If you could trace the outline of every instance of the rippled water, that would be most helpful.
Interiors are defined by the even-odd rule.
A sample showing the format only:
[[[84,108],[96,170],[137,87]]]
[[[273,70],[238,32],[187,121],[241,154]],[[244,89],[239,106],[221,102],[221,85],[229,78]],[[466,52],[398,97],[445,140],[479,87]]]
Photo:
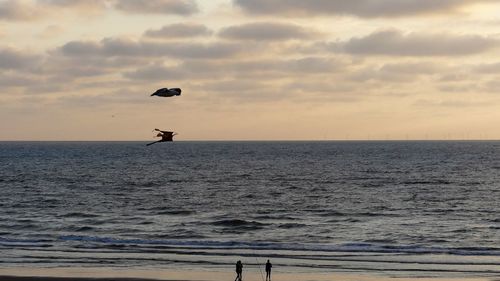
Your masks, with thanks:
[[[138,142],[2,142],[0,150],[0,266],[123,266],[232,268],[235,260],[242,259],[248,271],[258,268],[254,265],[271,257],[277,271],[365,271],[398,276],[494,276],[500,273],[500,142],[178,142],[159,144],[150,147]]]

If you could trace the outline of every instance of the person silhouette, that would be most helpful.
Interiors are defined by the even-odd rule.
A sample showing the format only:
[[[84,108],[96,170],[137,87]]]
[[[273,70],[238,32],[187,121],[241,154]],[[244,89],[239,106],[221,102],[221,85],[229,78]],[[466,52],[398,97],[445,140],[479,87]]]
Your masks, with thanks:
[[[242,281],[242,272],[243,266],[241,261],[239,259],[236,264],[236,271],[237,275],[235,279],[235,281],[240,280],[238,281]]]
[[[266,280],[271,280],[271,271],[272,265],[269,260],[270,259],[268,259],[265,266],[266,274]]]

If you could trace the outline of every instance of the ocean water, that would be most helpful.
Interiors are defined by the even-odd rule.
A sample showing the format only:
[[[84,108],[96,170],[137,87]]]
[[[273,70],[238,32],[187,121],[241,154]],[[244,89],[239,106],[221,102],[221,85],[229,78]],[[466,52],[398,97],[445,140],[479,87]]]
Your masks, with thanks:
[[[147,147],[142,142],[0,142],[0,267],[110,267],[218,269],[232,272],[236,260],[242,260],[246,270],[258,271],[268,258],[272,261],[274,272],[361,272],[389,276],[423,277],[428,276],[499,276],[500,269],[500,142],[444,142],[184,142],[162,143]]]

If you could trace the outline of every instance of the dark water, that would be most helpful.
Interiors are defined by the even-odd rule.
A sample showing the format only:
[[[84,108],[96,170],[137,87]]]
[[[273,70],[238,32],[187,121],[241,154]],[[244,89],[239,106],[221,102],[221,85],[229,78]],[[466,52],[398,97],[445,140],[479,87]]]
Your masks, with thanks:
[[[249,270],[258,270],[255,264],[271,259],[277,271],[360,271],[393,276],[499,276],[500,269],[500,142],[175,142],[145,147],[144,143],[74,142],[2,142],[0,148],[0,267],[27,266],[57,267],[62,266],[227,268],[232,272],[234,261],[241,259]]]

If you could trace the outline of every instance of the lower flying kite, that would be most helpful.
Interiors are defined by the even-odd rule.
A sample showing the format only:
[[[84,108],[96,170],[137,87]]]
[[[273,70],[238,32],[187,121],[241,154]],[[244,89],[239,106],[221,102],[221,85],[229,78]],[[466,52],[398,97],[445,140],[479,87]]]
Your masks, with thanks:
[[[160,142],[172,142],[175,135],[177,135],[177,133],[170,131],[162,131],[158,129],[156,129],[154,130],[159,132],[156,137],[161,137],[161,139],[157,141],[153,142],[147,144],[147,146]]]

